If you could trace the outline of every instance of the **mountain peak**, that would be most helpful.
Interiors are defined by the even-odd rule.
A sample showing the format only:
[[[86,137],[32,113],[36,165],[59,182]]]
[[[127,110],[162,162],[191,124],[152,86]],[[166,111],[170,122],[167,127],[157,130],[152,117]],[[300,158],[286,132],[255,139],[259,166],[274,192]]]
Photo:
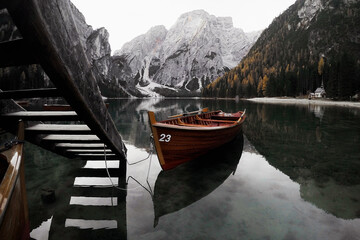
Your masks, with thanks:
[[[152,28],[146,33],[137,37],[131,41],[125,44],[121,50],[116,52],[116,55],[120,56],[127,61],[132,71],[133,78],[135,78],[139,88],[144,87],[148,88],[154,83],[162,85],[186,92],[199,92],[204,86],[223,74],[230,68],[235,67],[246,54],[257,38],[254,33],[249,37],[242,29],[233,27],[233,22],[231,17],[217,17],[208,13],[204,10],[195,10],[183,14],[178,18],[176,22],[168,31],[162,26],[156,26]]]

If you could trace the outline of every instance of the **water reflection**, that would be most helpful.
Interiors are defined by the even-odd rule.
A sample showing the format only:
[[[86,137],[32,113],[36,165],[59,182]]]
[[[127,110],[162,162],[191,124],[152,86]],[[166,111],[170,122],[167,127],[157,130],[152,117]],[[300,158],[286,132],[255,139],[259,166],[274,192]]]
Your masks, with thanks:
[[[347,219],[360,218],[360,173],[360,152],[358,146],[360,146],[360,128],[358,115],[354,115],[354,110],[326,107],[287,106],[256,104],[249,112],[247,121],[244,130],[249,139],[259,152],[266,157],[270,164],[279,169],[301,185],[300,190],[302,197],[335,216]]]
[[[198,159],[179,166],[176,168],[169,171],[161,171],[158,176],[155,185],[153,201],[155,214],[154,227],[158,224],[159,218],[164,215],[177,211],[188,206],[204,197],[213,191],[219,186],[228,178],[230,174],[235,173],[239,161],[242,153],[244,139],[243,139],[242,133],[232,142]]]
[[[108,161],[109,170],[114,182],[128,191],[120,191],[113,188],[107,179],[101,182],[108,187],[97,187],[89,182],[89,177],[106,178],[105,163],[101,161],[80,162],[56,157],[42,150],[26,150],[26,173],[31,223],[34,230],[46,221],[48,239],[247,239],[359,239],[360,209],[359,169],[360,117],[359,110],[353,109],[325,107],[313,109],[308,106],[285,106],[269,105],[240,101],[199,100],[183,99],[147,99],[143,100],[111,100],[109,109],[128,149],[128,161],[132,163],[147,157],[149,152],[151,131],[148,123],[147,110],[155,110],[158,119],[163,119],[170,115],[207,107],[211,110],[221,109],[226,112],[232,112],[246,108],[248,117],[244,125],[244,148],[236,147],[232,151],[222,150],[212,153],[210,159],[222,158],[228,162],[211,161],[209,165],[206,159],[184,165],[167,172],[162,172],[155,153],[151,160],[128,166],[127,176],[132,176],[144,186],[154,190],[154,196],[136,182],[131,180],[125,187],[118,171],[119,161]],[[48,206],[39,201],[42,186],[48,186],[56,190],[58,201]]]

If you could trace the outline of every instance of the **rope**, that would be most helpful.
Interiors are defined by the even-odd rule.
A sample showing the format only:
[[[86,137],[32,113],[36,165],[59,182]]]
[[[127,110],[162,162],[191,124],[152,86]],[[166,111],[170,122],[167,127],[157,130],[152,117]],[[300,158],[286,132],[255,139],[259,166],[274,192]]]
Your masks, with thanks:
[[[133,191],[137,189],[142,187],[144,189],[152,196],[153,196],[152,190],[150,184],[148,180],[149,177],[152,160],[152,155],[154,148],[154,146],[153,141],[152,141],[150,141],[150,148],[149,155],[145,158],[141,160],[137,161],[133,163],[129,163],[126,159],[127,164],[130,165],[134,165],[142,162],[148,159],[150,159],[147,174],[146,181],[149,188],[150,189],[147,188],[138,181],[138,180],[131,176],[128,176],[127,180],[126,181],[126,185],[128,184],[130,179],[133,179],[137,184],[138,182],[139,186],[132,188],[122,188],[118,186],[115,185],[112,180],[108,167],[107,162],[106,150],[106,146],[104,143],[104,156],[106,171],[109,179],[113,188],[124,191]],[[149,137],[153,140],[153,139],[152,135]]]
[[[111,177],[108,167],[107,162],[106,148],[106,144],[104,142],[104,156],[106,171],[109,179],[113,188],[124,191],[133,191],[141,187],[145,189],[151,196],[152,197],[153,196],[151,187],[148,181],[152,159],[152,155],[154,148],[153,137],[154,136],[150,135],[150,148],[149,155],[145,158],[141,160],[134,162],[135,163],[130,163],[125,159],[127,164],[130,165],[134,165],[142,162],[150,158],[146,181],[148,185],[149,189],[148,189],[144,186],[137,180],[133,177],[129,176],[126,181],[126,185],[128,185],[129,180],[132,179],[139,184],[139,186],[134,188],[128,189],[130,188],[122,188],[118,186],[115,185],[112,180]],[[108,110],[106,110],[105,119],[105,127],[106,133],[108,130],[107,122],[108,118],[108,114],[109,116]]]

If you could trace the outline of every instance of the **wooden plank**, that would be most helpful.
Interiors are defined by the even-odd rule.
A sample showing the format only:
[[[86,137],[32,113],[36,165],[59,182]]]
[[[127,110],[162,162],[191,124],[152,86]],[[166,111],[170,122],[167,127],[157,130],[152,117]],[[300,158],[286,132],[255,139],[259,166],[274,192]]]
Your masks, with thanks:
[[[77,157],[87,160],[92,160],[90,159],[97,160],[105,160],[105,158],[104,154],[75,154],[75,157]],[[107,160],[119,160],[119,157],[114,154],[107,154],[106,157]]]
[[[41,140],[46,141],[48,141],[62,143],[99,143],[102,141],[95,135],[67,135],[55,134],[51,134],[46,136]]]
[[[89,158],[94,157],[98,158],[101,157],[105,157],[104,153],[79,153],[75,154],[75,155],[83,157],[91,157]],[[112,157],[116,156],[116,155],[112,153],[108,153],[107,155],[106,153],[106,157]]]
[[[3,119],[8,120],[12,120],[21,119],[25,121],[78,121],[79,119],[78,115],[73,111],[55,111],[57,112],[51,111],[24,111],[20,112],[17,112],[4,114],[0,116]]]
[[[43,97],[41,98],[50,97],[61,97],[61,93],[55,88],[42,88],[40,89],[28,89],[16,90],[12,90],[0,92],[0,99],[17,99],[28,98],[32,98]]]
[[[56,146],[54,147],[59,148],[64,148],[71,149],[75,148],[80,149],[104,149],[104,144],[100,143],[90,143],[86,144],[80,143],[58,143],[54,145]]]
[[[92,134],[91,130],[87,125],[83,125],[63,124],[38,124],[31,127],[26,128],[26,132],[28,133],[43,134]]]
[[[122,158],[122,163],[125,163],[126,155],[126,148],[106,107],[97,84],[96,79],[101,77],[93,72],[91,64],[86,54],[78,33],[71,6],[69,0],[57,1],[59,0],[12,0],[5,3],[8,11],[23,37],[27,41],[33,46],[34,51],[38,58],[43,69],[57,88],[63,93],[66,100],[92,130],[115,152]],[[125,174],[126,168],[126,164],[122,164],[122,170]]]
[[[37,59],[35,54],[33,54],[32,49],[32,47],[23,39],[18,39],[16,40],[8,41],[0,43],[0,50],[1,54],[0,63],[0,68],[8,67],[13,66],[28,65],[40,63]]]
[[[102,153],[103,155],[104,151],[103,149],[68,149],[65,151],[72,153]],[[105,149],[105,150],[107,154],[112,153],[111,149]]]

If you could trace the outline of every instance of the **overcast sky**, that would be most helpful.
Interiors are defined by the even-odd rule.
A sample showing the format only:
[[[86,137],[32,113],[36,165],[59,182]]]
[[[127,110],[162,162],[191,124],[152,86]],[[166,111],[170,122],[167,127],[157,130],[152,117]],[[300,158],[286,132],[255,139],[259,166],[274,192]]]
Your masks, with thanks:
[[[84,14],[87,23],[95,29],[104,27],[110,32],[110,43],[112,52],[121,48],[123,44],[142,34],[146,33],[151,27],[158,25],[164,25],[168,30],[176,21],[181,14],[194,10],[203,9],[213,16],[220,17],[232,17],[233,21],[235,27],[241,28],[246,32],[248,32],[265,29],[272,21],[276,17],[286,10],[296,0],[275,0],[271,1],[267,0],[175,0],[129,0],[125,1],[121,0],[71,0],[78,9]]]

